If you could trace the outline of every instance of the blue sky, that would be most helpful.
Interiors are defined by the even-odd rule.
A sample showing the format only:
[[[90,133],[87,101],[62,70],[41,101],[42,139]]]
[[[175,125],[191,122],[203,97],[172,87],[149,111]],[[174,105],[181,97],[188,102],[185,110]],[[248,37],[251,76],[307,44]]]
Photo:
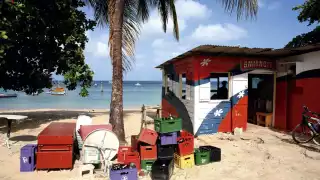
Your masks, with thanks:
[[[314,26],[308,27],[306,23],[299,23],[297,19],[298,12],[292,11],[292,8],[297,5],[302,4],[305,0],[259,0],[259,12],[256,20],[243,20],[237,21],[235,14],[227,14],[222,7],[217,1],[207,0],[199,0],[195,1],[187,0],[177,0],[176,5],[179,20],[180,36],[180,42],[175,41],[172,35],[172,24],[169,20],[169,28],[166,34],[162,32],[162,26],[159,17],[155,11],[151,14],[150,19],[147,23],[143,25],[142,31],[136,47],[136,61],[133,69],[124,76],[124,80],[161,80],[161,71],[154,67],[169,59],[174,57],[199,45],[207,44],[224,45],[237,45],[249,47],[258,47],[281,48],[295,36],[308,31],[312,30]],[[110,80],[112,72],[108,46],[108,29],[103,29],[98,27],[93,31],[86,32],[89,40],[86,46],[85,53],[86,61],[95,73],[94,80]],[[83,8],[88,17],[92,17],[92,9],[88,8]]]

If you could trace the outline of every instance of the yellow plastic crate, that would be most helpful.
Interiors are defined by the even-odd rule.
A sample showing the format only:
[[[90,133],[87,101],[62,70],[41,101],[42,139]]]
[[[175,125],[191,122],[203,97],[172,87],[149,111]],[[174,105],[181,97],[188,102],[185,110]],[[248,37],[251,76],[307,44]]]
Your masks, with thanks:
[[[194,155],[193,153],[189,155],[183,156],[180,157],[179,155],[175,153],[174,156],[174,161],[177,166],[182,169],[188,168],[192,168],[193,167],[195,163],[194,159]]]

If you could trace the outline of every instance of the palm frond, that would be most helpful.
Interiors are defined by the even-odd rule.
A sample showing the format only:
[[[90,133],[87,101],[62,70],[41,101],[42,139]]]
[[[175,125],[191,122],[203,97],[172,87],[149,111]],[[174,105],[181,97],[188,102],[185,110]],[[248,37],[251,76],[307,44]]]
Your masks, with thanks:
[[[237,18],[238,20],[242,18],[244,16],[246,19],[251,18],[255,18],[257,14],[258,10],[258,0],[217,0],[220,1],[222,3],[225,9],[225,11],[232,13],[236,10]]]
[[[84,0],[84,2],[93,8],[94,12],[94,17],[98,24],[98,25],[103,26],[105,26],[109,24],[109,9],[108,5],[109,1],[103,0]]]
[[[158,10],[160,15],[160,19],[161,17],[164,32],[166,32],[167,28],[168,18],[169,13],[168,10],[168,0],[158,0]]]
[[[175,0],[168,0],[170,1],[169,5],[171,17],[173,22],[173,32],[174,36],[178,41],[179,39],[179,30],[178,21],[175,5]]]
[[[142,3],[135,0],[125,0],[125,5],[123,17],[122,38],[122,43],[123,69],[125,72],[131,70],[132,64],[135,60],[134,56],[135,52],[135,44],[140,32],[141,22],[142,17],[146,19],[149,17],[145,14],[149,14],[145,8],[138,8],[138,3]],[[110,19],[114,12],[114,0],[85,0],[87,4],[88,4],[93,8],[95,20],[97,21],[100,26],[109,26],[109,49],[111,60],[113,59],[112,48],[113,50],[112,43],[113,37],[112,26]],[[140,9],[140,16],[138,16],[138,12]]]
[[[149,12],[150,2],[147,0],[138,0],[138,15],[137,13],[138,17],[143,21],[141,22],[146,22],[148,20],[149,16]]]

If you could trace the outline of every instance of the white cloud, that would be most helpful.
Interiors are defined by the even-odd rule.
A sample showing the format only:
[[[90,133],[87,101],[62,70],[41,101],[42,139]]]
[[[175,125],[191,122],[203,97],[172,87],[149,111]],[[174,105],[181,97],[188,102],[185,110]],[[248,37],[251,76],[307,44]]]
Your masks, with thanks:
[[[176,3],[176,9],[178,17],[179,29],[180,33],[186,29],[187,25],[187,21],[190,19],[201,19],[208,18],[211,14],[212,13],[210,9],[205,5],[195,1],[191,0],[178,0]],[[155,10],[151,12],[148,22],[143,25],[143,29],[141,34],[144,36],[159,34],[163,34],[163,28],[161,20],[157,10]],[[167,32],[172,32],[173,30],[173,23],[171,18],[169,18],[168,21],[167,28]]]
[[[200,3],[196,1],[190,0],[178,0],[176,3],[177,13],[179,18],[186,19],[192,18],[201,19],[211,16],[212,11],[205,5]]]
[[[244,29],[233,24],[210,24],[206,26],[204,25],[199,25],[194,31],[191,36],[192,40],[202,41],[219,42],[223,42],[241,39],[247,36],[247,31]]]
[[[106,43],[98,42],[97,41],[96,52],[95,50],[95,55],[98,56],[108,57],[109,55],[109,49],[107,44]]]

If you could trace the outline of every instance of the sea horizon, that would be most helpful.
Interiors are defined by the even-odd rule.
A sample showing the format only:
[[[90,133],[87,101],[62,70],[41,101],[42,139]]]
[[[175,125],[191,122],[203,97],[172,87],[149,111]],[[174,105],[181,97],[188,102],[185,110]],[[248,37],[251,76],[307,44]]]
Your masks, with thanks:
[[[44,89],[44,92],[38,95],[33,96],[31,95],[27,95],[23,92],[17,92],[9,90],[5,93],[17,93],[18,96],[15,98],[0,98],[0,110],[4,111],[17,110],[49,109],[54,109],[61,110],[65,109],[72,110],[86,110],[91,109],[102,110],[106,110],[110,109],[111,89],[111,83],[109,83],[109,80],[93,80],[93,87],[88,88],[89,96],[85,97],[81,97],[79,94],[81,88],[79,87],[72,91],[66,90],[66,95],[58,96],[54,96],[44,93],[50,89]],[[124,109],[129,110],[134,110],[139,108],[143,105],[161,105],[161,99],[162,81],[154,81],[132,80],[127,80],[123,82],[123,98]],[[53,82],[58,82],[59,86],[64,87],[63,80],[56,80]],[[101,81],[102,85],[103,92],[101,92]],[[53,83],[54,88],[58,83]],[[4,91],[0,89],[0,93],[3,93]]]

